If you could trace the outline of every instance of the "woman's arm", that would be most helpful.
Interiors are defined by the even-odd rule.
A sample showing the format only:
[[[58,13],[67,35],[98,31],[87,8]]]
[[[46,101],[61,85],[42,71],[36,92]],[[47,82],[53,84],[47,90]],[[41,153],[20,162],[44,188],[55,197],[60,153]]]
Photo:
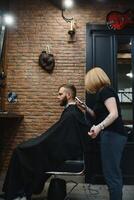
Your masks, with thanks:
[[[117,100],[113,97],[108,98],[107,101],[106,99],[104,103],[109,113],[107,116],[102,122],[95,126],[95,125],[91,127],[89,134],[92,138],[94,138],[98,135],[100,131],[112,124],[115,120],[116,119],[118,118],[118,111],[116,101]]]
[[[116,119],[118,118],[118,112],[117,108],[116,99],[113,97],[109,98],[104,102],[104,103],[106,107],[109,112],[108,116],[99,124],[97,125],[100,125],[101,127],[101,125],[105,127],[103,128],[107,127],[112,124],[115,120]]]
[[[84,112],[86,112],[90,114],[92,116],[90,117],[95,117],[95,114],[93,110],[87,106],[84,102],[80,102],[76,100],[76,103],[79,108]]]
[[[85,108],[86,112],[90,114],[91,116],[95,118],[95,113],[92,109],[87,106]]]

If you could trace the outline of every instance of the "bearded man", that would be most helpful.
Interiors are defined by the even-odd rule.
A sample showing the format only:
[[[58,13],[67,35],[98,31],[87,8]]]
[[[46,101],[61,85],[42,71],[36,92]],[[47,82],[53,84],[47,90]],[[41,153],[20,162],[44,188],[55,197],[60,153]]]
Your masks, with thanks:
[[[21,198],[30,200],[33,193],[38,194],[43,190],[44,184],[50,175],[44,172],[57,170],[64,162],[65,160],[72,159],[76,159],[82,156],[86,149],[87,145],[88,137],[87,133],[89,129],[84,114],[78,107],[75,101],[76,93],[76,89],[74,85],[69,84],[65,84],[60,86],[58,90],[58,99],[60,106],[64,106],[64,110],[61,115],[60,119],[51,127],[46,131],[36,138],[33,138],[17,146],[12,155],[3,187],[3,191],[5,195],[5,200],[11,200],[16,199],[20,200]]]

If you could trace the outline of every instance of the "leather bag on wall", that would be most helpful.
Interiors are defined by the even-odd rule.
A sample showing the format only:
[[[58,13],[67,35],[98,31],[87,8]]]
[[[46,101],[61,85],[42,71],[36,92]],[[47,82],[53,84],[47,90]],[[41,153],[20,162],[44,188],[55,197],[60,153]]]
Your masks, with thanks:
[[[54,55],[50,53],[45,52],[47,51],[42,51],[42,52],[39,57],[39,65],[49,73],[52,73],[55,66],[55,62]]]

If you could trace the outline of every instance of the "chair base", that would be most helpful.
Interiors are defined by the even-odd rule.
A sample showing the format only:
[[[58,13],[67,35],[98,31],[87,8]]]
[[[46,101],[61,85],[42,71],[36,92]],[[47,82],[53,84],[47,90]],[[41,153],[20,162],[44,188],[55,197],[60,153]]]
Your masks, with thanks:
[[[55,199],[60,200],[64,200],[66,196],[67,192],[66,191],[66,181],[62,179],[58,178],[52,178],[50,182],[50,184],[48,190],[47,199],[50,200],[57,200]]]

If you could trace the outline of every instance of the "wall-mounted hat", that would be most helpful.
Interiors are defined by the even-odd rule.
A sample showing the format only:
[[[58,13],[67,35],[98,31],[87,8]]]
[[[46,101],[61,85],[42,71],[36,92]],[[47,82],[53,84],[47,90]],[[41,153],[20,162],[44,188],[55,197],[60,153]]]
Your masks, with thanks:
[[[54,69],[55,63],[54,55],[46,52],[47,51],[42,51],[42,52],[39,57],[39,65],[49,73],[52,73],[53,69]]]

